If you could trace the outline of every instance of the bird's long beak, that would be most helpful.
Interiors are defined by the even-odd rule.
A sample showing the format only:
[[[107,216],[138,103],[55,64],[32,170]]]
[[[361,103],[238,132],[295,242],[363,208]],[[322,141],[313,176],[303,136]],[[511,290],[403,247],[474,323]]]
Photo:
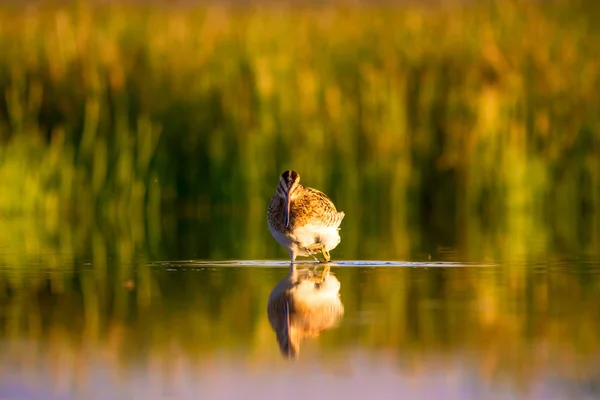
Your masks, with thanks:
[[[290,193],[287,193],[285,200],[284,218],[284,222],[285,228],[288,228],[290,220],[290,201],[291,203],[290,197]]]

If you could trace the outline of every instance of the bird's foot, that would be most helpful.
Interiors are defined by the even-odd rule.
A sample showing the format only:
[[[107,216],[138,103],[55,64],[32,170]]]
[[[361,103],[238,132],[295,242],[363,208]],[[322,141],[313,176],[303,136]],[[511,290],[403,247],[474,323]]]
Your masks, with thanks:
[[[331,258],[329,253],[323,244],[319,242],[317,242],[305,248],[308,253],[319,262],[322,263],[330,262]],[[321,253],[323,256],[324,260],[322,261],[318,260],[314,255],[314,253]]]

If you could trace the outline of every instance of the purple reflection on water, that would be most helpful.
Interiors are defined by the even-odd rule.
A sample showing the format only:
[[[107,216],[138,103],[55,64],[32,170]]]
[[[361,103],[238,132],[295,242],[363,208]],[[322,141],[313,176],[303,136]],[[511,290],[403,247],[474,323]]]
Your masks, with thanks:
[[[29,375],[28,371],[4,373],[0,379],[0,399],[32,400],[111,399],[256,399],[262,400],[340,398],[345,400],[364,399],[373,396],[379,400],[405,398],[460,400],[525,398],[554,400],[570,398],[568,385],[564,387],[546,376],[535,382],[524,392],[519,392],[508,382],[503,383],[483,381],[476,368],[468,359],[439,359],[432,357],[423,359],[416,372],[400,369],[397,360],[380,355],[356,351],[340,359],[319,360],[317,354],[305,354],[305,358],[292,363],[273,358],[272,363],[248,361],[245,357],[222,356],[209,365],[195,366],[185,361],[179,363],[175,370],[149,368],[145,364],[132,368],[119,375],[102,365],[94,365],[84,382],[70,382],[66,390],[64,383],[60,389],[49,377],[57,372],[42,368]],[[579,392],[576,398],[586,398],[584,393]]]

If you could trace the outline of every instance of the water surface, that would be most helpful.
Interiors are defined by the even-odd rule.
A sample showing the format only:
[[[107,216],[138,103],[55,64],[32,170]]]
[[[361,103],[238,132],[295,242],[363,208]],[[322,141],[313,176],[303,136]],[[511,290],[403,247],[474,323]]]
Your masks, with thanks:
[[[600,306],[596,294],[600,288],[600,263],[592,259],[521,263],[485,263],[449,261],[410,262],[341,260],[330,264],[330,276],[339,281],[339,296],[344,313],[333,327],[301,340],[296,358],[282,353],[266,311],[271,291],[288,275],[289,264],[282,260],[186,261],[155,261],[129,265],[77,263],[58,269],[38,265],[0,267],[0,399],[62,399],[201,398],[220,399],[253,398],[278,399],[331,398],[361,399],[376,392],[378,398],[467,399],[529,399],[597,398],[599,392]],[[316,268],[316,277],[324,267],[311,262],[297,266],[301,270]]]

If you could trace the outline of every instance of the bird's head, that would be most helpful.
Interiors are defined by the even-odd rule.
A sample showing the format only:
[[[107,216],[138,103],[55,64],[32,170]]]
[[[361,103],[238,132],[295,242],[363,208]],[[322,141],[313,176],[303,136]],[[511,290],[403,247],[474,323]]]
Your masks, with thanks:
[[[291,170],[287,170],[281,174],[279,183],[277,187],[277,193],[284,201],[285,206],[284,209],[284,224],[285,228],[288,228],[290,221],[290,207],[291,201],[295,193],[300,186],[300,178],[299,174],[295,171]]]

